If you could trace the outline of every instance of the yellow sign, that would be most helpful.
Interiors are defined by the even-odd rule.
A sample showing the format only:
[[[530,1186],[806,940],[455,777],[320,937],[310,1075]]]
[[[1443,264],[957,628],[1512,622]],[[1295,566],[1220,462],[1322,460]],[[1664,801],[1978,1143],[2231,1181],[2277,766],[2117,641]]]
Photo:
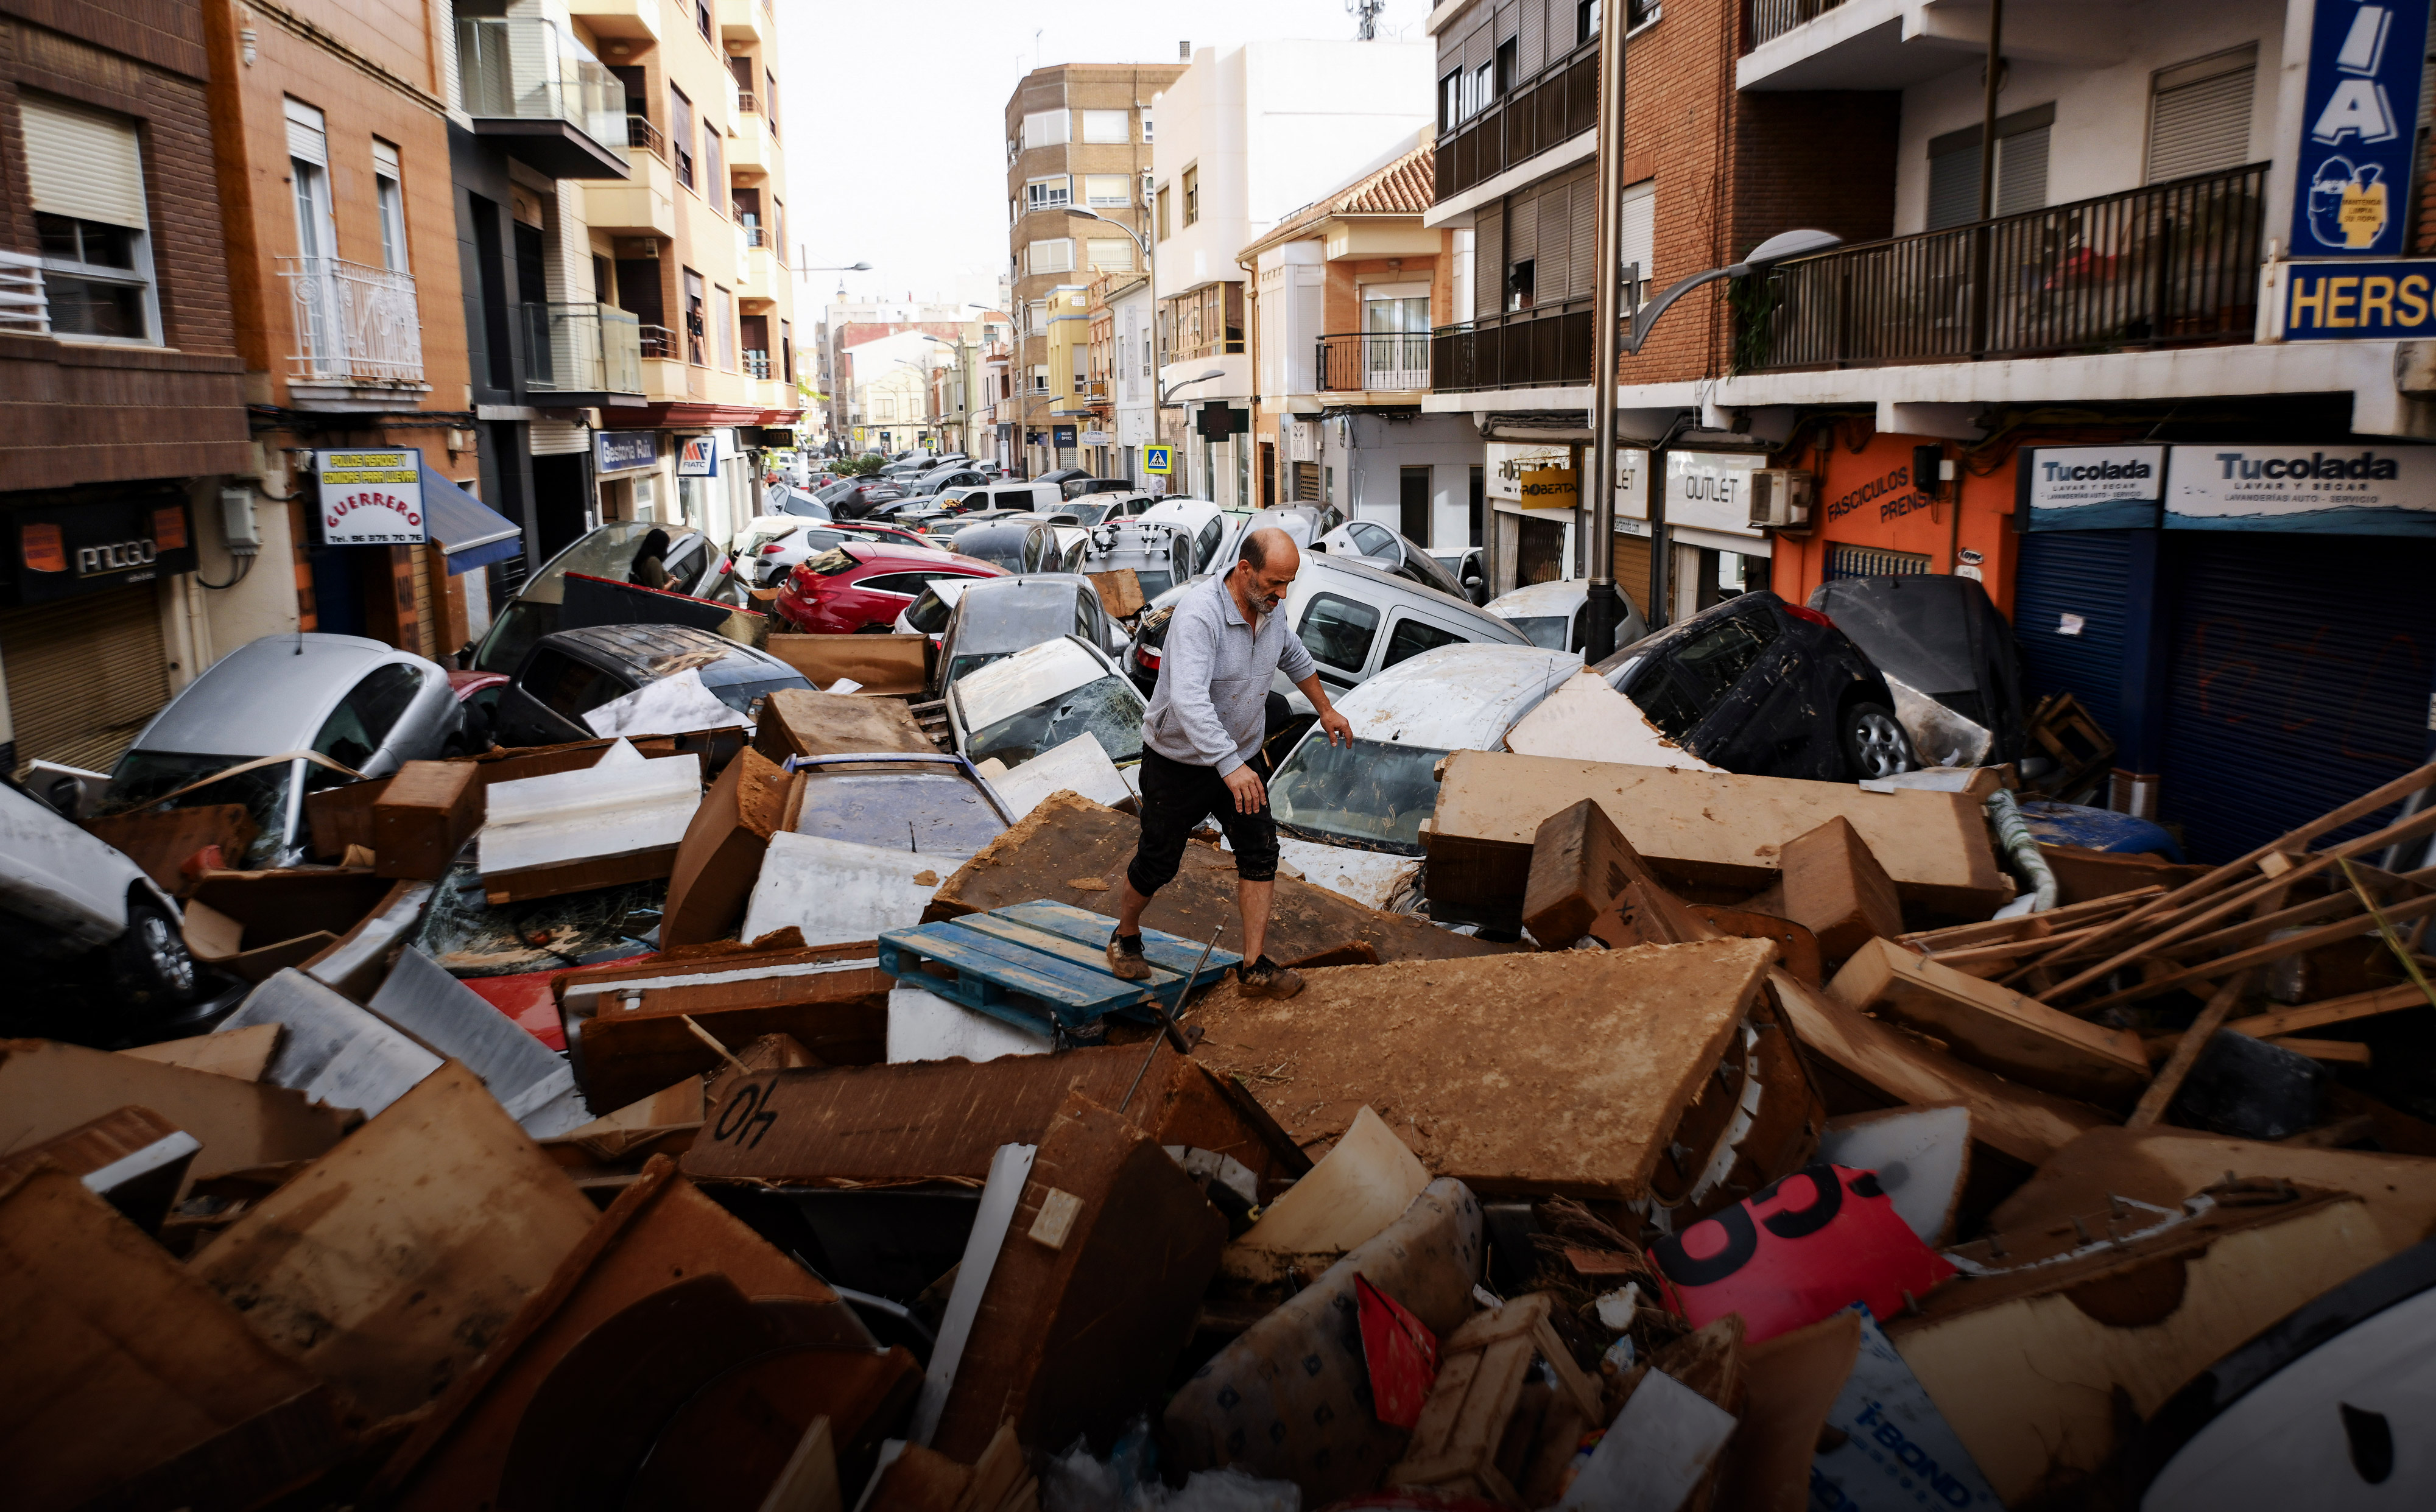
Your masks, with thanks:
[[[1519,482],[1522,507],[1526,511],[1552,510],[1574,511],[1578,505],[1578,493],[1575,469],[1567,467],[1540,469],[1522,472]]]

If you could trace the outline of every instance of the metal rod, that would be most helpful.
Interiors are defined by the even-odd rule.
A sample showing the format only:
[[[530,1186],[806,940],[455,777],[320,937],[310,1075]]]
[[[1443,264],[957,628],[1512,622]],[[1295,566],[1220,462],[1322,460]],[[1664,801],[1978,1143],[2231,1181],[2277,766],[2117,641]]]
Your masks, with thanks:
[[[1984,65],[1982,138],[1979,155],[1979,178],[1976,219],[1985,223],[1993,215],[1996,134],[1995,128],[2002,66],[2003,0],[1991,0],[1990,30]]]
[[[1225,929],[1226,920],[1222,917],[1191,973],[1186,977],[1178,994],[1178,1010],[1182,1010],[1184,998],[1190,993]],[[1164,1035],[1172,1040],[1179,1053],[1189,1053],[1191,1048],[1174,1017],[1161,1001],[1154,997],[1151,1003],[1160,1016]],[[1122,1113],[1155,1058],[1161,1037],[1155,1035],[1150,1043],[1150,1050],[1131,1084],[1117,1111]]]
[[[1621,229],[1625,147],[1625,53],[1628,21],[1625,6],[1604,0],[1598,62],[1598,217],[1595,231],[1592,322],[1594,379],[1592,495],[1589,517],[1592,541],[1584,543],[1588,581],[1584,625],[1587,662],[1597,663],[1615,650],[1615,634],[1623,617],[1613,577],[1613,516],[1616,478],[1616,417],[1618,373],[1621,357]]]

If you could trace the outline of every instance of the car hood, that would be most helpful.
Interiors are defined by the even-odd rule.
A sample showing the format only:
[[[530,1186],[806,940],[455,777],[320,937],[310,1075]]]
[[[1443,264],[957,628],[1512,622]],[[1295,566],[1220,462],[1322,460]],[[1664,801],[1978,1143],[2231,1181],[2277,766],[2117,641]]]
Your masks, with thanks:
[[[1111,667],[1074,639],[1066,637],[1034,646],[959,679],[951,691],[966,728],[977,730],[1114,673]]]

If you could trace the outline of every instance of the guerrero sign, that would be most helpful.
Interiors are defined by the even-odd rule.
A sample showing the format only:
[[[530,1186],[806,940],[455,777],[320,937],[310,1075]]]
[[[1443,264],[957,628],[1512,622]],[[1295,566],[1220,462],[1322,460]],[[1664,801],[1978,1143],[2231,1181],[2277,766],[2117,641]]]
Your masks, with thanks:
[[[2402,251],[2428,11],[2424,6],[2315,0],[2298,160],[2301,168],[2293,210],[2291,242],[2295,254],[2391,256]]]
[[[319,484],[321,531],[325,545],[387,546],[426,544],[429,540],[421,481],[422,455],[418,448],[322,451],[314,453]]]

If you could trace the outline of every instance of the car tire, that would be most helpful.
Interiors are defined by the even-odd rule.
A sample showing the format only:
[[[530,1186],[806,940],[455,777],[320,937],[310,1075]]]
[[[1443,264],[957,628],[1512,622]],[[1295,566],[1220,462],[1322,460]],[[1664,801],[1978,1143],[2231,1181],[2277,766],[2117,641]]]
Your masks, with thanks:
[[[197,985],[196,966],[175,921],[155,902],[138,900],[130,902],[128,928],[107,949],[110,984],[123,1007],[153,1013],[180,1006],[193,999]]]
[[[1873,702],[1860,701],[1846,704],[1839,721],[1839,737],[1851,776],[1853,781],[1888,776],[1912,770],[1919,764],[1906,735],[1890,708]]]

